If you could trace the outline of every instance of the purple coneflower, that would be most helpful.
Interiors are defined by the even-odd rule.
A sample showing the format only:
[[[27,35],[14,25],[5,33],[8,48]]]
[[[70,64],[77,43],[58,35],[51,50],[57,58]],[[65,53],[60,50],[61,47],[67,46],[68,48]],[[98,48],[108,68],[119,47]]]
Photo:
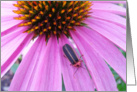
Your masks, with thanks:
[[[113,75],[108,66],[109,65],[117,72],[124,82],[126,82],[126,59],[119,50],[119,47],[126,52],[126,19],[124,18],[126,15],[126,9],[116,4],[127,2],[123,1],[120,2],[116,1],[66,1],[2,1],[1,4],[1,77],[6,73],[15,62],[21,53],[24,48],[29,44],[31,40],[36,40],[32,46],[23,59],[19,67],[16,72],[9,89],[11,91],[62,91],[62,77],[63,79],[66,91],[94,91],[95,89],[98,91],[117,91],[117,85]],[[64,44],[68,44],[73,47],[69,40],[72,38],[78,49],[80,53],[83,57],[84,63],[82,63],[83,68],[80,67],[74,76],[74,73],[77,68],[70,65],[70,62],[64,56],[62,48]]]

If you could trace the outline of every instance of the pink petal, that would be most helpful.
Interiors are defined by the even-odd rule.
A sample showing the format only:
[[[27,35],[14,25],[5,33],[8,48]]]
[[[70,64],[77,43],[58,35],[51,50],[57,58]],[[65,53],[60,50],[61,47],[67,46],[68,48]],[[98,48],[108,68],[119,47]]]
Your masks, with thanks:
[[[126,19],[122,17],[112,13],[100,11],[94,11],[93,9],[91,14],[90,14],[92,18],[94,18],[107,21],[110,22],[111,22],[120,26],[124,28],[126,28]]]
[[[59,63],[60,57],[58,53],[57,44],[57,40],[52,38],[49,40],[47,48],[46,46],[44,36],[42,39],[40,38],[36,41],[30,50],[24,58],[16,73],[14,78],[13,79],[12,83],[10,87],[10,91],[49,91],[53,90],[52,91],[56,90],[57,91],[61,91],[62,87],[61,76],[60,61]],[[53,42],[54,41],[56,42]],[[17,81],[18,80],[20,81]]]
[[[18,16],[18,14],[14,13],[13,10],[17,10],[19,8],[12,6],[14,5],[10,4],[5,3],[7,4],[3,3],[0,5],[2,5],[1,8],[1,18],[5,17],[3,16],[9,17],[9,15],[15,17],[13,16]],[[8,0],[7,2],[9,2]]]
[[[96,31],[83,27],[79,28],[76,28],[80,35],[81,33],[83,37],[84,38],[92,45],[90,45],[100,56],[104,58],[109,65],[120,75],[122,79],[126,82],[126,60],[124,56],[122,54],[118,49],[117,47],[116,47],[109,41],[108,40],[97,33],[96,32]]]
[[[71,31],[70,30],[71,35],[79,50],[84,56],[83,55],[84,61],[85,61],[87,66],[90,71],[90,73],[92,77],[97,90],[100,91],[117,91],[117,87],[114,77],[111,72],[106,63],[105,62],[94,49],[94,47],[93,49],[89,43],[89,39],[88,42],[84,38],[86,38],[85,34],[84,37],[83,39],[82,35],[81,37],[79,32],[78,34],[78,31],[73,32]]]
[[[1,32],[2,32],[18,24],[19,24],[24,20],[17,20],[13,19],[8,21],[2,22],[1,23]]]
[[[15,20],[14,17],[18,17],[19,15],[11,11],[12,9],[9,8],[9,9],[5,9],[5,8],[3,8],[1,9],[1,22],[6,22],[7,23],[9,21]],[[16,20],[16,21],[22,21],[22,20]],[[10,9],[10,10],[9,9]]]
[[[49,40],[47,44],[47,47],[45,51],[46,53],[44,54],[44,58],[43,60],[39,65],[40,70],[36,71],[38,73],[35,75],[41,75],[39,76],[38,76],[34,79],[37,81],[32,84],[36,85],[34,87],[40,91],[61,91],[62,89],[62,82],[61,71],[60,60],[59,47],[57,42],[57,38],[52,36]]]
[[[1,8],[8,8],[9,10],[16,9],[18,8],[12,5],[14,4],[17,4],[17,1],[1,1]]]
[[[93,1],[93,3],[120,3],[125,4],[127,2],[125,1]]]
[[[1,43],[1,47],[3,47],[3,46],[11,41],[17,37],[21,34],[22,34],[23,31],[29,27],[25,28],[26,27],[18,27],[20,28],[16,28],[12,33],[12,31],[10,32],[6,35],[7,32],[2,32],[1,37],[2,42]],[[5,34],[5,35],[4,36],[4,34]]]
[[[17,37],[15,37],[11,40],[9,40],[10,38],[5,39],[7,38],[3,39],[2,37],[1,44],[2,42],[1,47],[1,54],[2,52],[1,56],[1,58],[2,56],[1,61],[2,66],[14,52],[26,37],[28,34],[22,34],[18,35]],[[9,41],[9,42],[8,43],[8,41]]]
[[[24,20],[17,20],[13,19],[13,17],[17,17],[18,15],[19,14],[15,14],[13,11],[13,10],[17,10],[17,7],[16,7],[12,5],[17,3],[17,1],[2,1],[1,4],[1,32],[2,32],[18,24],[22,22]]]
[[[13,15],[7,16],[1,16],[1,22],[5,22],[10,21],[15,19],[12,18],[17,17],[18,17],[16,13],[16,15],[11,16]]]
[[[102,11],[109,12],[121,15],[126,16],[126,8],[113,4],[109,3],[94,3],[93,1],[93,5],[90,7],[95,11]]]
[[[16,7],[12,5],[17,3],[17,1],[1,1],[1,22],[3,22],[13,20],[13,17],[18,17],[19,15],[13,12],[13,10],[17,10],[17,7]],[[9,15],[10,15],[10,16],[9,17]]]
[[[126,51],[126,29],[122,28],[119,26],[115,25],[115,24],[104,21],[97,19],[92,19],[89,18],[83,22],[89,25],[88,26],[99,33],[104,36],[109,40],[111,41],[125,51]]]
[[[9,16],[15,15],[19,15],[15,13],[14,14],[13,10],[17,10],[18,8],[12,5],[17,3],[17,1],[1,1],[1,16],[7,16],[11,15]]]
[[[1,8],[1,18],[5,16],[9,17],[8,16],[10,15],[11,16],[17,16],[19,15],[13,12],[14,9],[9,8]],[[17,9],[18,8],[15,9],[16,11]]]
[[[18,27],[18,24],[16,24],[16,25],[11,27],[11,28],[8,29],[3,31],[2,33],[1,31],[1,37],[5,36],[6,35],[12,33],[10,32],[15,32],[13,33],[20,31],[23,32],[23,30],[21,31],[21,29],[24,29],[24,31],[26,31],[28,27]]]
[[[68,62],[68,59],[64,57],[63,51],[62,49],[63,45],[67,43],[68,44],[69,44],[73,47],[65,36],[62,36],[59,41],[60,46],[61,60],[62,73],[65,86],[66,91],[94,91],[94,86],[92,81],[87,71],[88,70],[83,69],[83,68],[79,68],[77,72],[76,73],[75,72],[76,70],[77,68],[70,65],[71,64],[69,60]],[[84,67],[84,65],[82,66]],[[73,74],[75,73],[75,75]]]
[[[19,56],[22,50],[28,43],[31,39],[33,35],[31,34],[27,35],[29,34],[24,34],[22,35],[21,35],[7,44],[2,47],[1,50],[1,58],[2,56],[1,61],[1,77],[6,73],[15,62]]]
[[[34,73],[34,71],[36,68],[36,66],[39,61],[40,60],[41,60],[41,54],[45,53],[44,52],[41,48],[42,48],[42,45],[43,41],[41,41],[41,37],[39,37],[33,45],[32,47],[23,59],[14,76],[10,86],[9,91],[26,91],[28,88],[29,83],[33,82],[30,80],[34,78],[34,77],[32,73]],[[39,57],[39,60],[38,59]]]

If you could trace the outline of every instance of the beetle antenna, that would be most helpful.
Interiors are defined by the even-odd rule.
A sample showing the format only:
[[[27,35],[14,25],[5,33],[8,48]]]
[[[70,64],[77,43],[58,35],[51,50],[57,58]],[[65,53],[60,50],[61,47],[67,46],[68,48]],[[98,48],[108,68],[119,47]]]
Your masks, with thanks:
[[[75,74],[79,68],[79,66],[73,75],[74,77]]]
[[[81,55],[80,58],[84,56],[82,55]]]

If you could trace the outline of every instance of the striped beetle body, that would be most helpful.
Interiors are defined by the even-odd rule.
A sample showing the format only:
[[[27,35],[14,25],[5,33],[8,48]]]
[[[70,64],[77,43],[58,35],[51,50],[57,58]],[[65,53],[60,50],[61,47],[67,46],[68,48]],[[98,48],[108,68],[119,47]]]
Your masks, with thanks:
[[[65,55],[71,63],[73,65],[71,66],[77,67],[81,67],[81,64],[82,60],[80,58],[79,60],[76,54],[70,45],[66,44],[63,46],[63,51]]]

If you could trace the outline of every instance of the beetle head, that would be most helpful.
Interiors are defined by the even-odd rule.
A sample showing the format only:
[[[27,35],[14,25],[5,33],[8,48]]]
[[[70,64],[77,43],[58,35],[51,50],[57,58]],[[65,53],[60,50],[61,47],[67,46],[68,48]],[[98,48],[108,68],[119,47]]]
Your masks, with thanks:
[[[81,61],[78,61],[77,63],[72,66],[76,67],[80,67],[81,65]]]

